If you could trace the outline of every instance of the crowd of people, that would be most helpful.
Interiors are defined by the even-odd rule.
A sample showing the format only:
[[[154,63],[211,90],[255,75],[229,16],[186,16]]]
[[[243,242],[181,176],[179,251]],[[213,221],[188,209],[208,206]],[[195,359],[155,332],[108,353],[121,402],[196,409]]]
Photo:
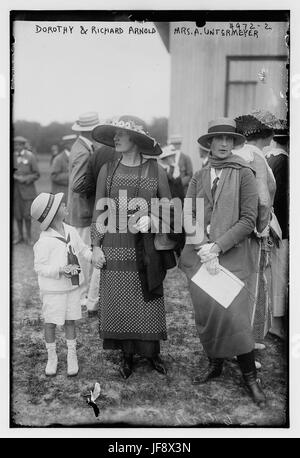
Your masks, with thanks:
[[[261,110],[235,118],[218,118],[209,123],[207,133],[202,133],[198,140],[202,168],[194,173],[191,158],[182,151],[182,136],[172,135],[163,149],[148,132],[146,124],[135,116],[123,116],[111,122],[100,122],[97,113],[83,113],[71,128],[76,133],[62,138],[62,151],[54,147],[51,165],[52,192],[36,195],[34,183],[40,176],[35,155],[25,148],[26,138],[14,138],[14,211],[18,232],[15,243],[23,242],[23,219],[26,227],[26,242],[31,244],[31,217],[40,223],[41,234],[34,247],[34,268],[37,273],[42,302],[42,311],[45,324],[45,339],[48,357],[45,375],[54,376],[57,370],[55,327],[64,324],[68,350],[67,374],[74,377],[79,370],[76,348],[76,322],[81,316],[82,307],[86,306],[90,317],[99,316],[99,333],[104,349],[121,351],[120,375],[126,380],[134,372],[136,354],[149,360],[153,368],[162,374],[167,374],[167,367],[160,355],[160,340],[167,340],[167,331],[163,283],[167,270],[178,266],[186,274],[194,311],[196,329],[208,362],[193,379],[193,384],[202,384],[220,376],[226,359],[236,359],[242,372],[245,385],[254,402],[261,407],[266,406],[266,398],[256,372],[260,367],[254,352],[265,348],[264,339],[269,331],[284,340],[286,331],[288,284],[288,154],[289,138],[286,123],[268,112]],[[227,269],[245,285],[227,308],[223,306],[193,281],[193,277],[204,266],[209,274],[216,277],[222,268]],[[163,212],[152,210],[153,198],[169,203],[170,217],[167,235],[162,229],[164,221]],[[182,203],[181,231],[175,231],[173,199],[178,197]],[[202,230],[187,234],[186,220],[192,221],[194,229],[200,226]],[[197,199],[204,201],[204,214],[197,211]],[[112,221],[116,222],[113,230],[108,230]]]

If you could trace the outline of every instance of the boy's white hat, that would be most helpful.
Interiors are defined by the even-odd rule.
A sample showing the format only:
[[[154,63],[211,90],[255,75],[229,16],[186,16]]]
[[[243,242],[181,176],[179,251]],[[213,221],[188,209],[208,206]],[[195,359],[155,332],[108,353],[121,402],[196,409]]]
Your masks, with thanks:
[[[53,220],[57,212],[62,200],[64,196],[64,193],[60,193],[54,194],[44,192],[40,194],[36,197],[32,203],[31,208],[31,217],[40,223],[41,230],[46,230],[49,226]]]

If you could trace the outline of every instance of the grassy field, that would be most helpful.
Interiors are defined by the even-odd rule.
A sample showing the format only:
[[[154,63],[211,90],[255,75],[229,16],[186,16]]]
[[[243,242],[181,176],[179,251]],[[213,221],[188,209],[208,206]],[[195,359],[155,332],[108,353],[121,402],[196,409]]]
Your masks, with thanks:
[[[32,248],[23,244],[15,247],[12,254],[13,269],[12,308],[12,374],[11,421],[14,426],[44,427],[49,426],[83,426],[92,427],[127,426],[164,427],[168,426],[181,427],[229,426],[240,425],[247,427],[258,426],[283,426],[287,420],[287,385],[286,376],[287,370],[283,345],[277,338],[266,337],[266,350],[259,353],[258,358],[262,364],[260,374],[268,401],[267,409],[261,410],[253,404],[244,388],[239,370],[235,362],[227,361],[223,375],[218,380],[199,386],[192,385],[191,380],[197,369],[205,363],[206,359],[196,334],[191,303],[184,274],[176,268],[168,272],[165,283],[168,341],[161,344],[162,356],[168,367],[167,377],[154,372],[145,360],[136,358],[136,370],[128,380],[124,381],[118,373],[119,353],[111,351],[104,352],[98,336],[97,319],[88,318],[86,311],[78,324],[78,354],[80,371],[77,377],[71,378],[66,377],[66,349],[63,328],[58,327],[57,338],[59,362],[57,377],[47,378],[44,374],[46,354],[43,338],[43,322],[41,318],[41,308],[36,275],[33,270],[33,255]],[[96,382],[100,382],[102,390],[97,402],[100,412],[98,419],[94,416],[92,408],[87,405],[85,398]],[[38,183],[38,191],[50,190],[47,160],[39,160],[42,177]],[[38,237],[38,227],[34,223],[33,228],[35,241]]]

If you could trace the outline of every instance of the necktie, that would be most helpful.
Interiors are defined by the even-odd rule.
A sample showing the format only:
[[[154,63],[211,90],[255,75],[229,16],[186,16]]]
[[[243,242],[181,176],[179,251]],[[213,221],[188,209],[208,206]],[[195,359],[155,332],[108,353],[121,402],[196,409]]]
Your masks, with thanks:
[[[94,145],[92,144],[90,148],[91,154],[95,153],[94,152]]]
[[[219,179],[219,177],[216,177],[213,181],[213,185],[211,189],[212,197],[214,202],[215,196],[215,195]]]

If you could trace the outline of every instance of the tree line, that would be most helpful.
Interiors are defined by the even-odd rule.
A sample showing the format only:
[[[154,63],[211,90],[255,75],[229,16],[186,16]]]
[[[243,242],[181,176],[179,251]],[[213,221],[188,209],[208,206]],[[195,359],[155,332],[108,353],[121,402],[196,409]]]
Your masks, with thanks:
[[[27,139],[33,151],[42,154],[49,153],[52,145],[57,144],[59,147],[61,144],[61,140],[64,135],[68,135],[74,133],[71,129],[72,123],[63,123],[53,122],[46,126],[42,126],[40,123],[36,122],[19,120],[14,123],[13,130],[13,136],[22,136]],[[164,117],[154,118],[148,126],[149,133],[163,146],[167,143],[168,127],[168,119]]]

